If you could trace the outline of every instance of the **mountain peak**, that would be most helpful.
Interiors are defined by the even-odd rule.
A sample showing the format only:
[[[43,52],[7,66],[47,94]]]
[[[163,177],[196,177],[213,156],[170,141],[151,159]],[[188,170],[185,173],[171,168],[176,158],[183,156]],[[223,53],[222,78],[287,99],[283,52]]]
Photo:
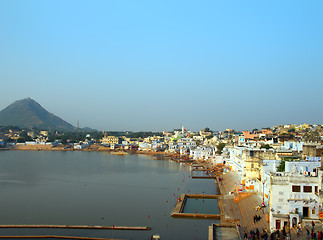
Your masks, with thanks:
[[[45,109],[37,102],[29,97],[21,100],[16,101],[1,111],[0,112],[0,125],[7,126],[11,125],[18,126],[22,128],[36,128],[50,130],[54,130],[71,131],[75,130],[75,127],[60,118],[49,112]]]

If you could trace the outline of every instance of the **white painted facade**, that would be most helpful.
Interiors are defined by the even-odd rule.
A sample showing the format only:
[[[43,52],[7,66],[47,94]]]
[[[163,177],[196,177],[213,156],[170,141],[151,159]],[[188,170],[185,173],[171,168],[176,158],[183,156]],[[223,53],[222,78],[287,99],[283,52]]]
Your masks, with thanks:
[[[147,151],[152,149],[152,145],[149,143],[143,142],[139,142],[139,146],[138,150],[142,150]]]
[[[182,139],[178,139],[177,143],[179,147],[180,148],[187,148],[191,149],[196,147],[196,142],[191,138],[180,138]]]
[[[177,152],[179,148],[177,144],[175,144],[172,142],[171,141],[168,145],[168,150],[167,148],[166,152],[174,153]]]
[[[203,160],[214,159],[216,156],[216,148],[204,147],[199,146],[199,147],[190,150],[190,156],[195,160]]]
[[[303,150],[303,148],[304,142],[287,141],[286,141],[285,141],[283,146],[281,147],[284,149],[288,150],[297,151],[299,152]]]
[[[245,162],[242,158],[242,151],[246,149],[245,147],[233,147],[235,148],[230,148],[229,151],[230,157],[228,165],[232,167],[232,171],[233,170],[237,172],[241,175],[242,175],[245,173],[244,169],[246,166]]]
[[[321,161],[319,160],[315,160],[317,161],[295,161],[291,162],[287,161],[285,163],[285,172],[292,172],[304,174],[308,173],[309,176],[312,172],[314,172],[316,168],[320,168],[321,166]]]
[[[319,219],[319,209],[322,208],[319,197],[319,191],[321,188],[321,184],[322,172],[319,172],[319,176],[309,176],[297,173],[289,173],[284,172],[280,173],[270,173],[270,199],[269,203],[270,211],[270,229],[282,229],[284,225],[290,224],[290,226],[297,224],[304,218]]]
[[[281,161],[279,160],[263,160],[263,163],[261,177],[262,180],[260,182],[258,179],[255,185],[255,190],[259,193],[260,193],[266,206],[268,206],[270,199],[270,174],[276,172],[277,166],[279,166],[279,165]]]

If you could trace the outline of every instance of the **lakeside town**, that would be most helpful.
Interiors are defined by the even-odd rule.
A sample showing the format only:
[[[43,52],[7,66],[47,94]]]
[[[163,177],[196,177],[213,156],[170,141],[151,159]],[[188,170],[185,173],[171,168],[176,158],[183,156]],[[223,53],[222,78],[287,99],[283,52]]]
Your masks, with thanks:
[[[263,229],[270,232],[281,229],[283,238],[286,233],[286,228],[293,228],[297,237],[301,229],[306,238],[310,233],[312,240],[317,233],[316,239],[321,239],[321,231],[317,232],[323,219],[322,193],[323,179],[323,174],[321,162],[323,154],[323,125],[290,124],[248,131],[237,131],[230,129],[223,131],[216,131],[206,128],[198,132],[189,131],[183,127],[170,132],[155,133],[105,132],[89,132],[61,133],[57,131],[25,130],[17,128],[5,127],[0,127],[0,145],[2,150],[67,151],[106,151],[117,155],[132,154],[145,154],[155,156],[158,160],[166,157],[183,162],[195,161],[208,166],[223,166],[223,173],[233,173],[237,178],[229,183],[232,189],[228,190],[228,185],[223,189],[228,195],[234,193],[234,197],[238,198],[248,194],[253,194],[260,199],[259,208],[265,208],[266,212],[262,212],[262,219]],[[246,232],[252,232],[249,224],[245,217],[241,217],[240,221],[235,224],[244,227],[240,231],[240,236],[244,236]],[[222,175],[223,183],[228,182],[228,175]],[[313,227],[309,227],[316,224],[316,233]],[[312,230],[308,234],[306,229]]]

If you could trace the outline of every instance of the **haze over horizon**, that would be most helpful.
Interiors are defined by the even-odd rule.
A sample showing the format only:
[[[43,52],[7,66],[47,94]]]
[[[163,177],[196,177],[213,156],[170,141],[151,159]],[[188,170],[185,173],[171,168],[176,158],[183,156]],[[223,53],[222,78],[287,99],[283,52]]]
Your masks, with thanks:
[[[31,97],[47,110],[74,125],[79,121],[81,127],[91,127],[99,130],[160,131],[178,128],[182,125],[191,130],[198,130],[208,127],[213,130],[222,130],[228,128],[239,130],[267,127],[280,124],[303,123],[322,124],[323,48],[322,1],[280,1],[260,2],[255,0],[245,1],[133,1],[25,1],[9,0],[0,2],[0,111],[16,100]]]

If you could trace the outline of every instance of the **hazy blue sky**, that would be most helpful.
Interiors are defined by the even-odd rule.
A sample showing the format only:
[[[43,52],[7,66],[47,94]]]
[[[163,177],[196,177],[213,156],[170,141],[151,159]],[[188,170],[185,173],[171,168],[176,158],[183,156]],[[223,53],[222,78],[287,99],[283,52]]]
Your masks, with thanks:
[[[16,100],[31,97],[48,110],[74,125],[79,119],[81,128],[87,126],[103,130],[170,130],[183,124],[188,129],[197,130],[207,127],[216,130],[231,128],[238,130],[258,128],[287,123],[323,123],[323,102],[322,98],[323,80],[323,0],[280,0],[262,1],[258,0],[186,1],[136,1],[91,1],[0,0],[0,110]]]

